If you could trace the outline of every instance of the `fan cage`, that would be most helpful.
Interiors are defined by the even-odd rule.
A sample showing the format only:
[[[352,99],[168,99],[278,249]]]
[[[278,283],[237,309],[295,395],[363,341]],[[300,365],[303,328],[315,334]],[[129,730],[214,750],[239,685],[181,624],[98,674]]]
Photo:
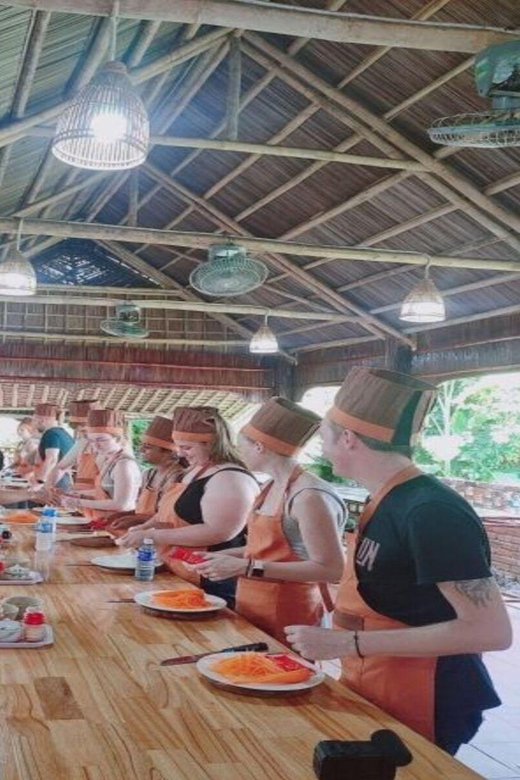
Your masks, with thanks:
[[[107,334],[118,337],[129,338],[142,339],[146,338],[149,334],[148,330],[139,323],[126,322],[117,318],[111,318],[100,322],[100,329]]]
[[[228,257],[219,257],[199,266],[190,274],[190,283],[193,288],[206,295],[213,296],[230,296],[244,294],[253,290],[260,286],[266,281],[268,274],[268,269],[261,261],[236,253],[240,256]]]
[[[428,130],[428,135],[433,142],[443,145],[464,147],[495,148],[520,146],[520,111],[514,110],[459,114],[438,119]]]
[[[71,102],[59,118],[52,148],[55,157],[72,166],[93,170],[127,170],[142,164],[146,158],[149,140],[149,122],[146,108],[134,89],[123,63],[109,62]],[[94,133],[93,124],[101,118],[108,126],[119,117],[124,127],[120,137],[101,139]]]

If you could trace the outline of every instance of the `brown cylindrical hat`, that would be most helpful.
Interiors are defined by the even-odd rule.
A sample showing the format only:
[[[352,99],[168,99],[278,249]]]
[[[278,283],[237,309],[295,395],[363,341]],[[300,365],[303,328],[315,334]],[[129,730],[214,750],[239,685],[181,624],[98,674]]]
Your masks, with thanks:
[[[405,446],[412,445],[416,442],[425,418],[435,401],[437,392],[434,385],[394,371],[357,366],[351,369],[336,396],[333,407],[327,412],[326,417],[346,429],[382,442]]]
[[[213,441],[216,429],[214,420],[219,414],[218,408],[206,406],[199,406],[197,407],[178,407],[174,410],[173,419],[173,439],[184,439],[188,441],[209,442]]]
[[[87,425],[88,433],[109,433],[113,435],[120,435],[124,434],[124,415],[119,410],[111,409],[90,409],[87,418]]]
[[[291,456],[297,454],[305,444],[316,432],[322,419],[316,414],[290,401],[280,397],[273,397],[264,403],[254,415],[250,422],[242,428],[241,433],[248,437],[260,442],[272,451],[285,456]]]
[[[93,399],[91,400],[79,400],[71,401],[69,405],[69,422],[74,423],[86,423],[89,410],[99,408],[99,404],[97,400]]]
[[[55,417],[57,418],[61,411],[60,407],[54,404],[50,403],[37,403],[34,410],[34,415],[38,416],[47,417]]]
[[[177,448],[173,441],[173,420],[163,416],[157,415],[152,421],[147,429],[142,436],[142,442],[157,446],[161,448],[170,450],[176,452]]]

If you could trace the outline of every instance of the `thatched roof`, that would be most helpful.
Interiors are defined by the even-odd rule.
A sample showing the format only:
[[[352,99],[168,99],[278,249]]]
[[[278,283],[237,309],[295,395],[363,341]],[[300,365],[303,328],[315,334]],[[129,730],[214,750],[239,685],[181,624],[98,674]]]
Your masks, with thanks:
[[[287,356],[300,356],[295,382],[300,388],[316,381],[336,381],[350,361],[383,359],[398,346],[418,345],[415,370],[435,376],[478,368],[518,365],[517,313],[520,290],[520,180],[517,149],[456,149],[432,145],[425,130],[437,117],[490,107],[475,91],[472,68],[475,51],[494,41],[513,40],[520,25],[518,0],[359,0],[298,3],[299,8],[359,15],[368,23],[349,31],[340,18],[309,17],[289,2],[271,8],[248,2],[143,3],[121,2],[116,55],[125,61],[148,106],[156,143],[138,174],[86,172],[60,164],[49,151],[52,128],[63,102],[87,82],[105,58],[110,37],[109,2],[89,0],[81,4],[58,0],[23,0],[0,9],[0,183],[0,229],[7,240],[22,215],[22,249],[31,255],[44,288],[36,303],[0,303],[3,343],[110,344],[98,328],[107,308],[65,303],[55,285],[67,285],[67,295],[91,297],[97,285],[109,306],[117,299],[140,298],[151,335],[148,350],[173,349],[205,355],[246,354],[248,340],[261,321],[261,310],[271,310],[270,324]],[[192,269],[206,258],[207,233],[276,240],[250,244],[269,269],[268,282],[250,294],[221,302],[261,307],[241,314],[147,309],[144,300],[201,302],[187,282]],[[399,318],[400,303],[420,276],[429,258],[432,278],[445,296],[448,320],[440,326],[406,326]],[[237,141],[261,145],[254,154],[217,148],[195,149],[164,145],[160,138],[227,139],[234,114],[228,93],[230,45],[240,35],[242,73]],[[509,353],[495,366],[492,352],[467,353],[478,345],[499,343],[505,334],[509,342]],[[279,310],[331,313],[331,320],[293,321]],[[356,156],[348,162],[313,159],[309,150],[334,151]],[[270,156],[265,145],[307,150],[307,157]],[[92,224],[114,226],[102,232]]]

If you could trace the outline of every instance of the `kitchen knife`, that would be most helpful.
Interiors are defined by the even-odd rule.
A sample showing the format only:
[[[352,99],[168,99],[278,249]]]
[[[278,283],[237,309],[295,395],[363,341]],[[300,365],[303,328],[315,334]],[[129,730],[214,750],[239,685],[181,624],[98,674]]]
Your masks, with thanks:
[[[162,666],[176,665],[190,663],[194,663],[200,659],[213,654],[224,652],[244,652],[253,651],[262,652],[268,650],[268,645],[262,642],[261,642],[226,648],[220,650],[214,650],[198,654],[166,659],[160,662],[161,667]]]

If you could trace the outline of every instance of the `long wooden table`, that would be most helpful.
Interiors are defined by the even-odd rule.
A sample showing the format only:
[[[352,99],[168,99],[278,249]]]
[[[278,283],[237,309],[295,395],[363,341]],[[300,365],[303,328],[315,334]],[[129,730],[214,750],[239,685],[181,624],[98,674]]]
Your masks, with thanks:
[[[308,693],[272,698],[238,695],[214,687],[198,675],[194,665],[159,667],[159,660],[177,655],[222,649],[228,646],[267,639],[263,633],[227,609],[211,619],[174,621],[153,617],[134,604],[108,602],[173,583],[170,575],[158,575],[153,583],[137,583],[131,576],[104,571],[87,564],[92,557],[113,551],[78,548],[67,542],[57,542],[49,581],[35,586],[0,586],[0,597],[19,594],[41,596],[55,632],[55,645],[39,649],[0,649],[0,779],[13,780],[313,780],[312,749],[322,739],[366,740],[377,728],[391,728],[400,734],[414,755],[413,763],[397,771],[398,780],[475,780],[478,775],[331,678]],[[32,554],[33,533],[26,529],[15,532],[27,554]],[[268,637],[271,649],[282,647]]]

